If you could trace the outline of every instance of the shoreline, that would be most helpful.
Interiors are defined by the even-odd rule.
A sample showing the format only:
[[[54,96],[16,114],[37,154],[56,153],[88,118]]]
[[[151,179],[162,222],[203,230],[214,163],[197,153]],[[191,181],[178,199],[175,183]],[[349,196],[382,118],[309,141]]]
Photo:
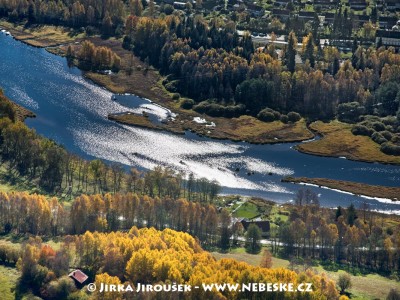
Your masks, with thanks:
[[[376,163],[390,165],[400,165],[400,156],[388,155],[380,151],[379,145],[372,141],[369,137],[353,135],[351,131],[351,124],[344,123],[334,120],[324,124],[322,121],[317,121],[312,123],[307,127],[316,135],[322,136],[318,140],[307,143],[303,143],[296,146],[296,150],[302,153],[318,156],[325,157],[344,158],[349,160],[368,163]]]
[[[282,182],[304,185],[310,185],[322,188],[325,188],[357,196],[363,197],[369,199],[373,199],[383,203],[399,203],[400,199],[400,188],[376,185],[372,185],[350,181],[338,180],[323,178],[292,177],[289,176],[282,179]]]
[[[82,71],[83,77],[113,93],[129,93],[147,99],[172,111],[178,115],[177,119],[180,124],[165,124],[161,127],[131,120],[125,116],[125,121],[122,116],[117,118],[111,115],[111,120],[127,125],[170,132],[180,134],[189,131],[213,139],[240,142],[244,141],[253,144],[301,143],[293,149],[306,154],[324,157],[344,157],[350,160],[369,163],[377,163],[395,165],[400,165],[400,157],[385,155],[379,151],[379,157],[373,157],[369,158],[350,151],[346,153],[335,153],[336,148],[341,148],[343,145],[341,140],[331,143],[324,149],[318,145],[326,142],[328,134],[312,126],[316,123],[307,124],[304,120],[291,124],[285,124],[278,121],[267,123],[250,116],[243,116],[229,119],[206,116],[193,111],[180,108],[179,101],[172,100],[172,94],[166,91],[161,82],[162,77],[157,71],[150,67],[142,70],[144,63],[136,57],[131,55],[130,51],[123,49],[120,41],[115,39],[103,40],[98,37],[86,37],[97,46],[108,46],[122,58],[122,68],[118,74],[108,75]],[[13,38],[30,46],[42,48],[55,55],[62,56],[69,45],[79,49],[80,45],[76,43],[84,37],[69,37],[68,41],[63,43],[46,40],[48,44],[44,45],[40,38],[12,27],[12,22],[5,27],[12,32]],[[191,120],[195,117],[205,118],[210,122],[216,123],[216,127],[201,126]],[[132,75],[127,75],[126,65],[128,57],[132,61],[135,68]],[[69,29],[50,26],[53,30],[58,30],[63,33]],[[319,140],[303,143],[314,138],[318,135],[322,136]],[[134,82],[142,82],[143,86],[136,86]],[[43,30],[46,25],[32,29]],[[4,18],[0,23],[4,27]],[[38,45],[37,40],[43,44]]]

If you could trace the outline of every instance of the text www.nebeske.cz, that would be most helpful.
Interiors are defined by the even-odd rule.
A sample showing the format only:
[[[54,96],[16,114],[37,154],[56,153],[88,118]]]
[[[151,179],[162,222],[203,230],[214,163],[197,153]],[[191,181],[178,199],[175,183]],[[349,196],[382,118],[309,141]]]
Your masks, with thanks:
[[[118,292],[124,293],[129,292],[188,292],[198,289],[213,292],[211,291],[222,292],[226,291],[235,292],[311,292],[313,291],[311,283],[302,283],[298,284],[288,283],[246,283],[238,284],[240,283],[206,284],[202,284],[198,286],[194,286],[185,284],[141,284],[139,283],[135,286],[121,284],[117,285],[113,284],[108,284],[100,283],[99,293]],[[90,284],[92,289],[88,290],[92,292],[96,290],[95,284]]]

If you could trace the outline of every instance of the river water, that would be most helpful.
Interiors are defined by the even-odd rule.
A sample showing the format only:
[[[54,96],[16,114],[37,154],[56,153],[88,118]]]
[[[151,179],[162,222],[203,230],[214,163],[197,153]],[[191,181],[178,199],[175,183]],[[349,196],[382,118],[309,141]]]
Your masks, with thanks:
[[[45,50],[28,46],[0,33],[0,85],[9,98],[35,112],[38,118],[26,120],[27,125],[42,135],[52,139],[63,145],[69,150],[86,158],[99,158],[145,169],[150,169],[158,165],[164,165],[186,173],[193,172],[195,176],[218,180],[224,188],[222,192],[259,196],[279,202],[286,202],[293,199],[300,186],[292,184],[280,182],[281,178],[288,175],[295,176],[320,177],[389,186],[400,186],[400,166],[356,162],[338,158],[326,158],[299,153],[292,148],[297,144],[292,143],[269,145],[254,145],[242,142],[220,141],[201,137],[189,132],[181,136],[168,133],[137,128],[118,124],[107,119],[108,113],[118,113],[137,110],[137,106],[144,103],[143,99],[131,96],[113,98],[112,93],[83,78],[79,69],[67,67],[66,59],[49,53]],[[309,187],[320,195],[321,204],[328,207],[347,206],[352,202],[357,206],[366,201],[373,209],[390,212],[400,213],[400,204],[395,204],[390,201],[371,199],[316,187]],[[240,169],[239,173],[234,172],[236,168]],[[248,172],[255,173],[248,176]]]

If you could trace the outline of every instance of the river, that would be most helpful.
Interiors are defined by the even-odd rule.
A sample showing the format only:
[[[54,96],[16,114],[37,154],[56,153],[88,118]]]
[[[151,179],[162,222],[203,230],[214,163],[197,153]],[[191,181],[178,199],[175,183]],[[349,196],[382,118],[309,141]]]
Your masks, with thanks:
[[[114,102],[112,93],[83,78],[79,69],[68,67],[66,59],[49,53],[45,50],[28,46],[10,37],[0,33],[0,85],[9,98],[31,110],[36,114],[38,118],[26,120],[26,124],[42,135],[52,139],[65,146],[68,150],[86,158],[99,158],[145,169],[150,169],[159,164],[170,167],[178,171],[193,172],[195,176],[218,180],[223,187],[223,193],[259,196],[279,202],[286,202],[293,199],[300,186],[292,184],[280,182],[281,178],[289,175],[293,176],[320,177],[389,186],[400,186],[400,167],[396,166],[349,161],[345,159],[319,157],[300,153],[294,150],[295,143],[268,145],[254,145],[243,142],[222,141],[201,137],[189,132],[184,135],[179,135],[122,125],[106,119],[108,114],[135,111],[138,104],[143,104],[143,100],[136,97],[118,97]],[[365,198],[317,187],[309,187],[320,195],[321,205],[329,207],[348,206],[352,201],[357,207],[366,200],[372,209],[400,214],[400,205],[388,201]],[[234,172],[236,168],[240,169],[239,173]],[[250,177],[247,172],[254,172]]]

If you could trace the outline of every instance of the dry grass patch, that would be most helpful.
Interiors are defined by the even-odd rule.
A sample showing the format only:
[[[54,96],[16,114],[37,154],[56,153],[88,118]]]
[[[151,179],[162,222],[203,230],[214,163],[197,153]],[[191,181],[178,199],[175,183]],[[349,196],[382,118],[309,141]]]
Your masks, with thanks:
[[[320,140],[302,144],[296,147],[299,151],[310,154],[324,156],[341,157],[345,157],[352,160],[396,164],[400,164],[400,157],[397,156],[387,155],[380,151],[380,145],[372,141],[369,137],[363,136],[354,136],[351,131],[352,125],[335,121],[328,123],[318,121],[311,124],[310,128],[323,136]]]
[[[250,116],[240,116],[242,117],[229,119],[225,118],[206,118],[216,123],[216,128],[210,136],[217,138],[227,138],[233,140],[241,141],[243,140],[252,143],[260,143],[262,144],[267,143],[290,142],[300,141],[312,138],[314,135],[307,128],[305,121],[301,120],[295,123],[291,123],[287,124],[277,121],[267,123]]]
[[[139,115],[131,113],[126,113],[128,114],[109,115],[108,119],[113,120],[124,124],[131,125],[153,129],[160,129],[150,121],[149,118],[143,115]]]
[[[46,25],[38,25],[29,27],[25,27],[25,24],[15,24],[2,20],[0,21],[0,26],[10,31],[13,36],[18,40],[20,40],[32,46],[39,47],[45,47],[54,46],[62,44],[69,43],[76,41],[77,39],[81,39],[85,37],[84,33],[77,34],[72,30],[68,28],[60,26]]]

